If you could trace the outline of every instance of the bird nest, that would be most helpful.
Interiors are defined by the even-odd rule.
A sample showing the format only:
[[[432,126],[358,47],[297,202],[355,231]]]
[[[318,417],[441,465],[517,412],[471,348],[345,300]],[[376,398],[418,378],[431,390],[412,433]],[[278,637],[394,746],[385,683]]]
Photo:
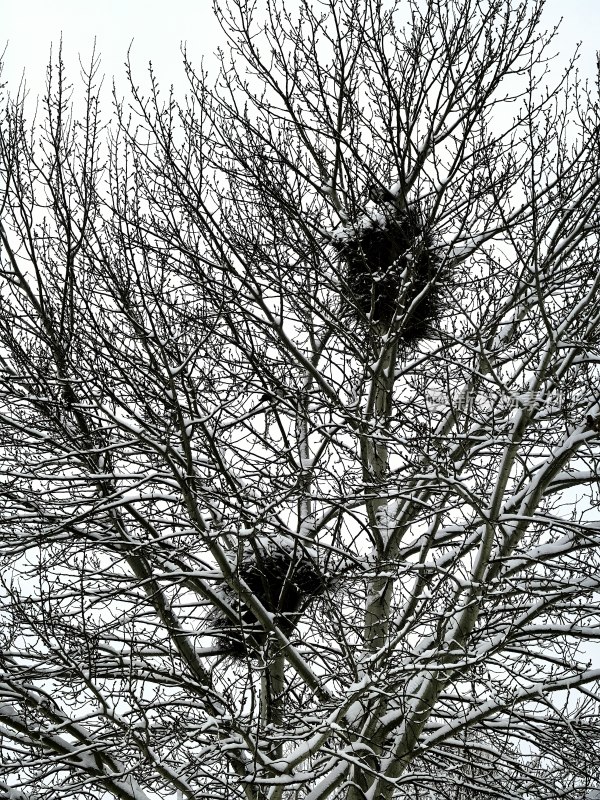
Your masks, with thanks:
[[[393,328],[402,342],[412,344],[431,335],[433,324],[438,318],[441,309],[440,288],[448,276],[442,274],[430,233],[423,229],[415,209],[401,210],[388,204],[387,209],[346,229],[334,238],[332,244],[346,263],[346,282],[351,305],[359,320],[372,323],[379,332]]]
[[[242,557],[234,567],[234,572],[273,617],[274,624],[287,636],[291,635],[298,623],[301,615],[312,599],[324,592],[328,581],[319,566],[315,552],[299,546],[297,542],[279,537],[276,541],[258,540],[244,550]],[[218,588],[223,601],[233,610],[232,616],[216,608],[211,614],[209,620],[212,634],[219,651],[238,658],[248,655],[256,655],[260,646],[266,642],[267,633],[254,614],[242,600],[237,592],[224,581]]]

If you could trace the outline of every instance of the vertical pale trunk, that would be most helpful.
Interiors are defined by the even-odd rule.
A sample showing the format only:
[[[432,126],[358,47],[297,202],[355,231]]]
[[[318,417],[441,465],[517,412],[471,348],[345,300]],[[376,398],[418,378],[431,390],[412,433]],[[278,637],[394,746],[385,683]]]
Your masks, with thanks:
[[[311,456],[309,443],[308,408],[309,391],[312,382],[311,378],[307,377],[303,386],[298,403],[298,415],[296,421],[296,433],[299,467],[300,467],[299,482],[298,525],[298,531],[305,531],[309,526],[312,513],[311,490]]]
[[[398,349],[395,342],[387,345],[374,375],[369,420],[375,430],[364,438],[363,457],[363,473],[375,497],[367,501],[367,511],[373,538],[376,543],[376,555],[375,572],[386,557],[386,535],[382,535],[381,514],[387,507],[387,496],[385,492],[385,483],[388,470],[389,453],[386,441],[392,412],[392,400]],[[388,620],[392,589],[391,583],[388,577],[379,577],[376,573],[369,583],[365,609],[364,628],[365,643],[370,652],[375,652],[385,645],[388,633]],[[382,493],[378,495],[378,488]]]
[[[373,539],[376,544],[375,551],[374,576],[369,580],[364,615],[364,639],[367,652],[374,653],[384,647],[388,639],[390,606],[392,594],[392,582],[388,576],[377,575],[386,559],[387,538],[382,529],[382,513],[387,507],[387,495],[385,485],[389,464],[389,455],[386,440],[392,413],[393,391],[398,350],[396,343],[387,345],[374,376],[368,418],[374,430],[363,438],[363,475],[369,489],[375,496],[366,503],[368,518]],[[363,800],[374,780],[372,773],[353,766],[350,776],[350,784],[346,793],[347,800]],[[365,710],[361,734],[373,730],[374,717],[378,718],[385,712],[387,701],[381,700],[375,708]],[[371,768],[377,772],[377,759],[374,753]],[[378,743],[373,741],[373,749],[377,753]]]

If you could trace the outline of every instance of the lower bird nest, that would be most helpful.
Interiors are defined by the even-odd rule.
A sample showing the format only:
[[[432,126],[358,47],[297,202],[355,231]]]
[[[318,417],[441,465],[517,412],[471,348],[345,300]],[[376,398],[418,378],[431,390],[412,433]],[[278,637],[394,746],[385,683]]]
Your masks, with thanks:
[[[442,274],[440,260],[435,252],[431,235],[422,228],[415,209],[401,210],[394,208],[347,228],[331,242],[347,265],[346,282],[352,307],[360,320],[369,322],[381,330],[395,329],[400,341],[410,344],[431,335],[433,323],[440,317],[440,288],[448,276]]]
[[[273,617],[274,623],[287,637],[294,631],[304,610],[313,598],[323,593],[328,582],[319,566],[315,552],[299,546],[295,541],[280,538],[275,541],[257,539],[244,550],[242,557],[232,570]],[[234,613],[228,614],[223,610],[215,609],[209,619],[211,631],[220,652],[236,657],[256,654],[260,646],[266,642],[267,633],[252,611],[229,584],[222,582],[219,592],[224,602]]]

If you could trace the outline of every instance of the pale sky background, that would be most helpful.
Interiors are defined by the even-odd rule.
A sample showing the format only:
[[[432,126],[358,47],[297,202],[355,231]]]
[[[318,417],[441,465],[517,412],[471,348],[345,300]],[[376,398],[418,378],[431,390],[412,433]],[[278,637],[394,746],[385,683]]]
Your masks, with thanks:
[[[222,39],[221,31],[213,17],[210,0],[55,0],[0,0],[0,50],[8,42],[2,80],[14,90],[24,70],[32,96],[41,92],[51,43],[58,44],[62,31],[64,59],[74,80],[78,74],[78,54],[85,61],[89,59],[95,35],[102,60],[102,67],[108,89],[114,74],[123,87],[124,63],[129,45],[133,39],[132,61],[141,79],[148,61],[152,60],[156,72],[165,88],[172,83],[183,91],[185,86],[181,64],[180,43],[186,40],[193,61],[198,65],[203,54],[210,66],[210,57]],[[582,75],[595,79],[595,53],[600,47],[600,1],[593,0],[547,0],[545,18],[547,27],[551,27],[564,17],[558,48],[563,63],[578,41],[582,42],[580,68]]]
[[[75,83],[78,76],[78,56],[88,63],[95,36],[105,78],[105,99],[109,101],[112,79],[115,75],[121,95],[125,93],[124,64],[132,40],[131,60],[137,77],[142,82],[150,59],[161,84],[165,89],[172,84],[182,95],[186,88],[180,53],[181,43],[185,41],[193,63],[198,66],[203,55],[209,68],[216,48],[223,41],[220,29],[213,16],[210,0],[69,0],[0,0],[0,52],[8,42],[0,84],[6,82],[10,91],[15,91],[24,72],[32,98],[43,92],[46,67],[51,44],[57,45],[62,34],[64,59],[68,68],[68,76]],[[600,0],[547,0],[544,18],[546,28],[551,29],[563,18],[560,34],[554,48],[559,55],[555,63],[557,74],[581,41],[580,75],[594,82],[596,73],[596,51],[600,49]],[[600,646],[590,645],[584,651],[600,664]]]

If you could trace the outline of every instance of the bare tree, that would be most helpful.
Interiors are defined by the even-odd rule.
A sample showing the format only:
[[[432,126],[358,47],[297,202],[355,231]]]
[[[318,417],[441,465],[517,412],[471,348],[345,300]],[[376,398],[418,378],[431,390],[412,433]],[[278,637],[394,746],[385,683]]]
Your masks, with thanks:
[[[0,139],[2,180],[0,347],[1,534],[0,798],[216,798],[338,800],[512,798],[584,800],[599,785],[599,669],[593,667],[599,608],[600,313],[598,219],[600,168],[597,88],[580,84],[573,64],[551,85],[552,36],[541,28],[542,2],[455,0],[382,4],[376,0],[300,0],[292,13],[278,0],[233,0],[218,13],[228,44],[216,83],[184,58],[189,85],[184,101],[160,93],[155,77],[145,95],[132,77],[128,101],[115,100],[111,119],[101,120],[97,59],[83,75],[85,114],[75,116],[60,56],[51,67],[40,120],[29,123],[22,95],[6,101]]]

